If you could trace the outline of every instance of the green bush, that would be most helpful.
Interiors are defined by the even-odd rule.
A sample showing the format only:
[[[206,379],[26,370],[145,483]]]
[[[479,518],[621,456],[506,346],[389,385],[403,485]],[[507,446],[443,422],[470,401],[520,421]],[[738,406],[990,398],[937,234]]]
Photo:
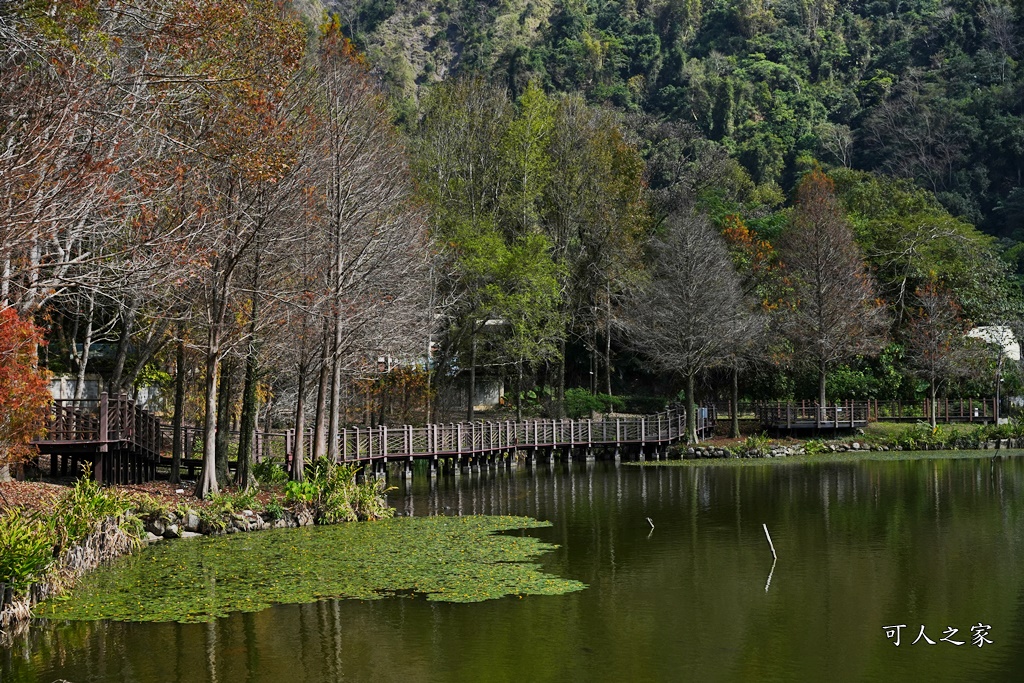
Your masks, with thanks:
[[[72,488],[57,499],[51,515],[56,536],[56,549],[57,553],[85,538],[89,534],[96,530],[103,519],[122,517],[136,505],[132,498],[110,489],[105,489],[91,479],[90,473],[86,472],[75,484]]]
[[[387,489],[383,481],[375,480],[357,484],[354,478],[359,468],[349,464],[334,464],[326,458],[318,458],[307,469],[306,480],[300,483],[292,481],[286,485],[286,503],[304,505],[310,509],[317,524],[330,524],[343,521],[370,520],[391,517],[394,511],[388,507],[384,498]]]
[[[260,462],[253,463],[252,468],[252,473],[255,478],[261,485],[268,486],[273,486],[283,484],[289,480],[289,476],[285,469],[275,461],[271,459],[267,459]]]
[[[572,388],[565,391],[565,408],[567,416],[574,419],[589,417],[594,412],[606,413],[610,412],[621,411],[625,408],[626,401],[623,397],[613,396],[606,394],[591,394],[588,390],[581,388]]]
[[[25,590],[46,571],[55,560],[55,547],[57,543],[57,536],[51,520],[41,518],[37,515],[26,515],[13,509],[0,518],[0,584],[6,584],[14,591],[19,593]]]
[[[284,513],[284,509],[279,499],[273,499],[265,505],[265,510],[271,517],[274,521],[281,519]]]
[[[762,456],[766,455],[770,448],[771,440],[765,432],[758,434],[753,434],[749,436],[742,442],[734,446],[730,450],[737,455],[746,455],[752,453]]]
[[[829,449],[826,443],[820,439],[810,439],[803,444],[805,454],[810,455],[817,455],[828,451]]]

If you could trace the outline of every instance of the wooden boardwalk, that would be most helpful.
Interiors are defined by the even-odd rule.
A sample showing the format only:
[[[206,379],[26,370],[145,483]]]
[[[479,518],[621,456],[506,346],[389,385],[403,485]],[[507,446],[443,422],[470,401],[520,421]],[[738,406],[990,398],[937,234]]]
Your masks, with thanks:
[[[659,454],[670,445],[685,439],[686,425],[685,411],[670,410],[656,415],[601,419],[542,419],[519,421],[480,421],[468,423],[432,424],[422,427],[404,426],[352,427],[341,430],[339,448],[341,461],[364,464],[399,461],[490,458],[524,451],[529,455],[579,452],[591,456],[597,451],[611,455],[624,453],[640,455]],[[714,409],[698,408],[697,427],[699,439],[711,436],[715,423]],[[286,434],[286,450],[289,456],[294,452],[294,431]],[[307,431],[305,453],[312,451],[312,434]]]
[[[50,472],[51,476],[77,474],[79,463],[90,462],[95,479],[104,484],[145,482],[156,477],[162,446],[161,423],[155,416],[139,407],[125,396],[109,397],[105,392],[98,399],[68,400],[54,400],[47,422],[45,437],[32,442],[42,454],[50,454]]]
[[[870,415],[870,403],[848,401],[844,403],[822,407],[815,404],[772,402],[756,403],[754,407],[755,415],[763,427],[778,432],[795,432],[852,430],[865,427],[868,423]]]
[[[525,453],[527,457],[607,454],[634,457],[660,457],[671,444],[685,440],[686,422],[684,411],[671,410],[653,415],[602,419],[540,419],[520,421],[484,421],[416,426],[345,427],[339,436],[339,460],[375,469],[388,463],[429,460],[434,468],[442,459],[465,463]],[[51,475],[76,473],[81,462],[91,462],[96,479],[104,483],[135,483],[152,479],[170,467],[171,458],[161,452],[170,439],[164,436],[158,419],[123,396],[111,399],[105,394],[98,399],[79,401],[55,401],[44,438],[33,442],[42,454],[50,454]],[[265,455],[283,456],[289,463],[296,447],[294,430],[279,433],[257,433],[257,459]],[[699,438],[710,436],[715,426],[715,408],[698,408],[697,427]],[[182,458],[182,470],[191,478],[201,469],[201,458]],[[284,453],[268,453],[260,444],[282,444]],[[313,433],[307,430],[305,436],[307,458],[312,451]],[[193,442],[186,431],[184,442],[187,448]]]

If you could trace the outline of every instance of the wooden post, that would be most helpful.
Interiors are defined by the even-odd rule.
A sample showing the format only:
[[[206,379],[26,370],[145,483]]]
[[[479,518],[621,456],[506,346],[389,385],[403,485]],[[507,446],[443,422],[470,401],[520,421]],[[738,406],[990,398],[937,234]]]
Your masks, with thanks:
[[[108,394],[103,392],[100,397],[99,412],[98,439],[101,443],[100,448],[101,453],[107,451],[109,412]]]

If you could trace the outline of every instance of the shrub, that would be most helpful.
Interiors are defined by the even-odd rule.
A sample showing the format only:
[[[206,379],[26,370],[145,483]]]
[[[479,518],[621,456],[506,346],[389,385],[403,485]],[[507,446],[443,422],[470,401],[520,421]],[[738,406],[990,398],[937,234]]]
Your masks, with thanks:
[[[48,569],[55,559],[55,547],[57,543],[57,537],[51,521],[35,515],[26,515],[16,510],[11,510],[0,518],[0,584],[5,584],[16,592],[23,592]]]
[[[393,516],[393,510],[387,506],[383,496],[387,490],[383,481],[376,480],[357,484],[354,478],[359,468],[349,464],[335,465],[326,458],[320,458],[310,464],[305,482],[287,482],[285,502],[309,507],[317,524],[329,524],[343,521],[372,520]]]
[[[769,450],[771,441],[766,433],[754,434],[749,436],[740,444],[732,448],[734,452],[738,451],[738,454],[743,455],[753,453],[759,456],[763,456],[767,454]]]
[[[588,390],[581,388],[570,388],[565,391],[565,412],[568,417],[576,419],[588,416],[593,412],[600,411],[602,407],[600,400]]]
[[[279,499],[274,499],[266,504],[265,510],[274,521],[281,519],[284,514],[284,509]]]
[[[266,486],[273,486],[283,484],[289,481],[289,476],[285,469],[275,461],[271,459],[267,459],[262,461],[253,463],[252,468],[252,473],[259,484]]]
[[[810,439],[803,444],[803,448],[806,455],[817,455],[828,451],[829,449],[826,443],[820,439]]]
[[[626,401],[623,397],[613,396],[606,394],[591,394],[588,390],[581,388],[566,389],[565,396],[565,407],[567,416],[576,419],[588,417],[595,412],[605,412],[622,411],[626,405]]]
[[[58,498],[53,509],[52,518],[56,536],[56,553],[81,540],[97,529],[103,520],[110,517],[118,518],[123,516],[135,506],[131,497],[103,488],[91,478],[87,470],[71,489]]]

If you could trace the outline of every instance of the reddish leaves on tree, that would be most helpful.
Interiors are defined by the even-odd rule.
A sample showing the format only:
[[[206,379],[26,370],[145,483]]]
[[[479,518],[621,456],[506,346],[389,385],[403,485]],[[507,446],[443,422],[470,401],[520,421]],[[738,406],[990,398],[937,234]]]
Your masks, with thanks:
[[[0,309],[0,465],[5,465],[22,458],[30,453],[27,443],[34,437],[42,434],[47,408],[51,399],[44,374],[38,369],[36,349],[42,341],[42,335],[32,322],[19,317],[13,308]]]

